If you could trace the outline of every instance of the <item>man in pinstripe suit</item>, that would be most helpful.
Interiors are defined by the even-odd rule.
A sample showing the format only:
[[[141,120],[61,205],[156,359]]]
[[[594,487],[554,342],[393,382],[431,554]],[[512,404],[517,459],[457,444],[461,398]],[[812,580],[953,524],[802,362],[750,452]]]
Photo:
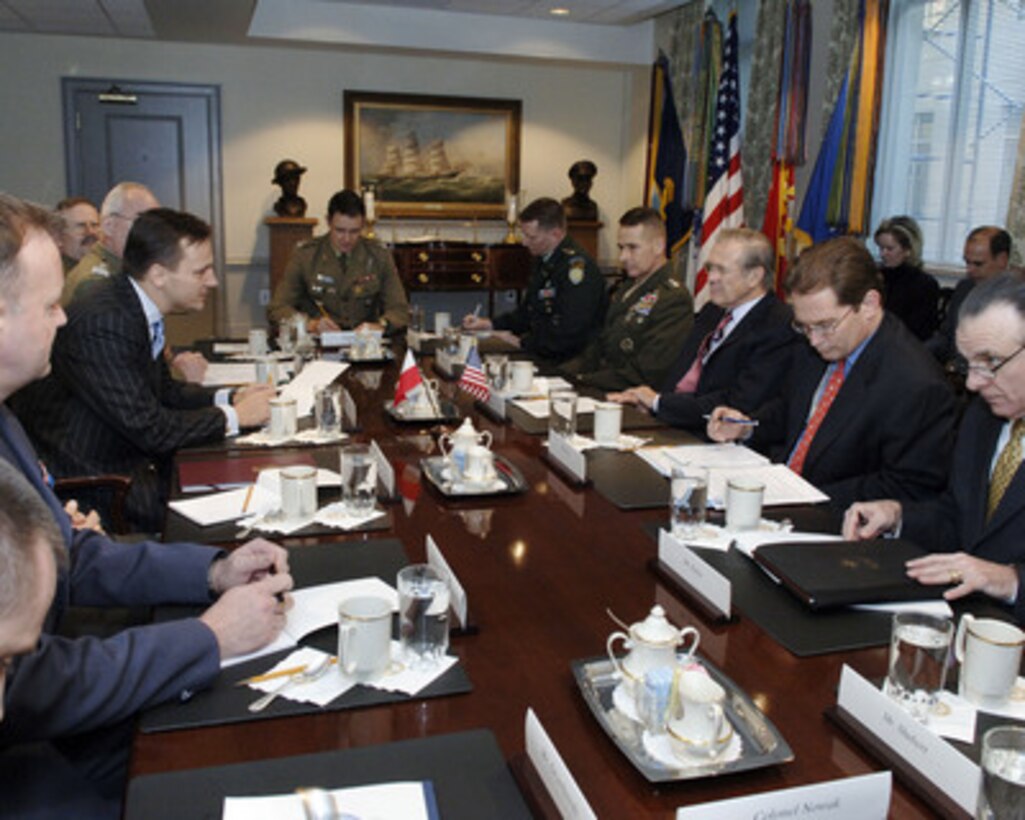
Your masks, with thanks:
[[[167,314],[202,310],[208,291],[217,286],[209,226],[193,215],[159,207],[138,216],[127,238],[122,273],[102,282],[68,308],[68,324],[58,335],[53,350],[53,375],[18,412],[48,465],[57,476],[127,473],[133,480],[124,511],[131,525],[146,533],[161,530],[170,487],[171,463],[176,449],[218,440],[266,421],[274,388],[265,385],[243,388],[231,394],[180,382],[171,378],[164,356],[163,319]]]
[[[50,348],[65,317],[59,299],[63,277],[55,237],[58,226],[49,212],[0,194],[0,457],[18,470],[44,501],[60,531],[61,548],[69,561],[58,569],[55,595],[35,650],[14,660],[7,669],[3,720],[0,724],[0,787],[5,811],[24,816],[45,806],[54,817],[56,801],[66,795],[55,765],[14,766],[8,755],[44,745],[49,753],[85,773],[107,804],[108,812],[74,810],[65,815],[79,817],[118,816],[126,760],[96,755],[97,750],[128,752],[129,720],[137,711],[208,685],[218,673],[221,659],[257,650],[278,635],[284,623],[284,605],[275,597],[291,588],[286,551],[270,542],[255,539],[232,553],[192,544],[119,544],[92,530],[75,530],[47,483],[37,455],[5,402],[15,391],[48,373]],[[199,617],[133,628],[104,639],[87,637],[72,640],[55,635],[70,602],[90,606],[146,606],[164,603],[213,604]],[[8,564],[0,564],[0,573],[10,572]]]

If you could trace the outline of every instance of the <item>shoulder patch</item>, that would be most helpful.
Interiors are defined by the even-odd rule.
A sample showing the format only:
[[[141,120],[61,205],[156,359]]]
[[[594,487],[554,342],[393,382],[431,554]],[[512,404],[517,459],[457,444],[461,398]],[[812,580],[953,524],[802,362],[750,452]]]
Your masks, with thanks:
[[[571,261],[568,276],[570,282],[575,285],[579,285],[583,281],[585,274],[585,261],[580,257],[574,257]]]

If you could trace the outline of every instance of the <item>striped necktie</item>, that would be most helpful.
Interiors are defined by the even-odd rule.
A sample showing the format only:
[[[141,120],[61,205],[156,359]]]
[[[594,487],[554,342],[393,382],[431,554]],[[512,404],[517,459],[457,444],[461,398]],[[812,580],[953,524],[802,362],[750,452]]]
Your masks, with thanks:
[[[845,377],[845,359],[841,359],[837,363],[807,424],[789,460],[788,465],[795,473],[802,474],[804,463],[813,440],[842,385]]]
[[[726,310],[713,332],[706,335],[702,341],[691,367],[679,381],[674,389],[674,393],[694,393],[698,386],[705,358],[712,346],[721,342],[724,337],[726,328],[731,322],[733,317],[732,310]]]
[[[987,503],[987,522],[991,519],[1021,463],[1022,459],[1022,436],[1025,431],[1025,420],[1019,418],[1013,422],[1009,439],[999,454],[991,477]]]
[[[151,323],[151,351],[153,360],[157,360],[162,353],[165,345],[164,322],[162,318]]]

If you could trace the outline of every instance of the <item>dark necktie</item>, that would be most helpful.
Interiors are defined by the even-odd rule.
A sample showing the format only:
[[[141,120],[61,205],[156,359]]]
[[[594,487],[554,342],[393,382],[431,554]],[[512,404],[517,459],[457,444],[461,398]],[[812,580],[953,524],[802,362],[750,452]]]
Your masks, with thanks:
[[[700,345],[692,365],[677,384],[674,390],[675,393],[694,393],[699,382],[705,357],[712,346],[721,342],[725,334],[725,330],[733,318],[732,310],[727,310],[721,318],[715,329],[704,337]]]

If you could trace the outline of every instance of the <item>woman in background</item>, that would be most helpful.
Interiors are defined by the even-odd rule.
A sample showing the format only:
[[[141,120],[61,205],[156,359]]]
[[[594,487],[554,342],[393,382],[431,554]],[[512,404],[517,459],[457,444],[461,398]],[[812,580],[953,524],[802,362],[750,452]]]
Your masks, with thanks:
[[[881,269],[884,280],[884,300],[885,308],[902,320],[912,333],[921,340],[928,339],[938,327],[939,319],[938,312],[939,286],[936,280],[921,269],[922,234],[917,222],[909,216],[898,216],[882,221],[873,236],[880,250]]]

